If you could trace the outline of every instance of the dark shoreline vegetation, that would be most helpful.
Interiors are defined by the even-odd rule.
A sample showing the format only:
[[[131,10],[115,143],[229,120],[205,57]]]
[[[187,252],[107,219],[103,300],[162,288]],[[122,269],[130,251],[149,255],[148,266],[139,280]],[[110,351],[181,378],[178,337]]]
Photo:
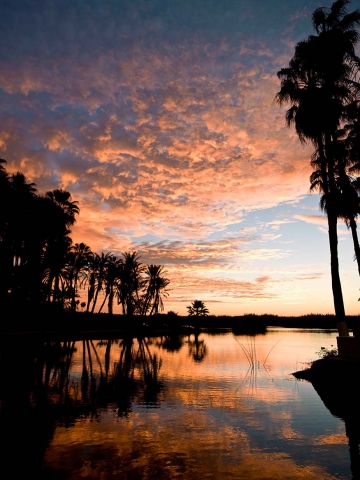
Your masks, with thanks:
[[[143,265],[137,252],[123,252],[119,258],[110,252],[99,254],[91,251],[90,247],[83,242],[73,244],[70,234],[80,210],[77,201],[73,201],[70,192],[60,189],[49,191],[43,196],[39,195],[33,183],[28,183],[24,175],[19,172],[10,175],[5,168],[6,161],[0,158],[0,199],[3,206],[0,213],[0,304],[3,311],[19,316],[23,311],[29,320],[29,311],[34,316],[47,311],[52,315],[61,312],[73,312],[100,313],[107,310],[109,315],[113,315],[113,306],[115,302],[121,306],[122,314],[131,317],[136,315],[149,316],[155,315],[164,310],[163,298],[168,296],[167,288],[170,282],[162,265]]]
[[[156,314],[151,316],[137,315],[131,316],[116,314],[109,315],[105,313],[95,314],[84,312],[66,312],[47,309],[37,310],[25,309],[16,310],[16,316],[13,311],[3,315],[0,330],[1,334],[61,334],[72,335],[92,333],[98,335],[111,333],[138,336],[146,336],[174,332],[186,334],[203,331],[218,333],[222,330],[231,330],[235,335],[248,334],[253,335],[265,333],[268,327],[308,329],[319,329],[332,330],[336,329],[336,317],[332,315],[311,314],[300,316],[280,316],[269,314],[258,315],[254,314],[248,314],[236,316],[218,315],[212,315],[199,317],[178,315],[171,312],[167,314]],[[359,325],[360,316],[347,316],[346,320],[350,329],[354,329]]]

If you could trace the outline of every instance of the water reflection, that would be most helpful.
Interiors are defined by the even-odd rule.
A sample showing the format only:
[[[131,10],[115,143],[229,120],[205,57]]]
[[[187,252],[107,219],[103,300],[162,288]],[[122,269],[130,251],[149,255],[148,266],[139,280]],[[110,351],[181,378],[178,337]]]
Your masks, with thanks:
[[[194,361],[199,363],[202,362],[207,354],[207,348],[206,344],[204,340],[199,340],[199,333],[197,332],[192,335],[189,335],[189,337],[187,342],[189,350],[189,355]]]
[[[311,380],[312,385],[331,414],[342,419],[345,424],[345,430],[348,440],[350,459],[350,467],[352,474],[352,479],[356,480],[360,479],[360,396],[358,386],[358,366],[353,364],[348,366],[340,366],[330,372],[325,371],[322,375],[314,376]]]
[[[319,479],[349,478],[350,472],[345,433],[342,422],[329,414],[310,384],[297,384],[289,374],[294,370],[295,362],[307,361],[328,339],[324,334],[304,333],[300,337],[291,332],[282,340],[285,332],[271,332],[265,335],[235,337],[231,335],[170,335],[161,337],[68,341],[41,341],[37,339],[2,340],[0,344],[0,440],[4,446],[2,450],[3,469],[14,472],[11,478],[75,479],[178,478],[195,479],[260,478]],[[302,357],[296,357],[294,346],[301,341],[302,349],[297,351]],[[248,359],[238,342],[248,347]]]

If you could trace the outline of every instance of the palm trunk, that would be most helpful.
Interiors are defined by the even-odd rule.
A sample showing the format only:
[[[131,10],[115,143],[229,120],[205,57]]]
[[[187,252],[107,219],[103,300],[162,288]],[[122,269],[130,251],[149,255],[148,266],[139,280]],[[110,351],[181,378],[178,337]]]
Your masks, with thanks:
[[[357,262],[359,275],[360,275],[360,249],[357,232],[357,226],[354,217],[350,217],[350,225],[353,241],[354,246],[355,258]]]
[[[112,315],[113,313],[113,307],[114,291],[113,287],[111,287],[109,295],[108,304],[108,311],[109,315]]]
[[[95,296],[93,301],[93,305],[91,311],[91,313],[94,313],[95,307],[97,302],[98,296],[99,293],[102,288],[102,281],[99,281],[98,285],[96,289]]]
[[[346,320],[340,277],[339,273],[338,250],[337,221],[337,212],[336,207],[334,204],[334,198],[336,190],[335,185],[335,180],[333,164],[333,158],[331,152],[331,137],[327,133],[326,138],[326,159],[325,159],[321,141],[321,151],[319,150],[320,155],[322,159],[322,170],[326,177],[322,179],[326,181],[324,184],[326,199],[328,224],[329,230],[328,230],[331,264],[331,275],[334,306],[339,336],[349,336]],[[326,174],[326,165],[328,169],[328,177]]]
[[[340,277],[339,272],[338,253],[337,248],[338,244],[337,231],[337,215],[332,212],[331,213],[328,208],[328,225],[329,229],[328,232],[330,249],[331,265],[331,273],[332,287],[334,303],[334,307],[337,321],[337,325],[339,336],[349,336],[345,316],[345,312]]]
[[[98,313],[102,313],[101,312],[106,302],[108,296],[108,292],[106,292],[104,299],[102,303],[98,312]]]
[[[93,271],[90,276],[88,291],[88,296],[87,307],[86,312],[89,312],[91,301],[93,300],[95,288],[95,275]]]
[[[74,275],[71,275],[69,283],[70,283],[71,301],[71,307],[72,311],[76,312],[76,296],[77,290],[78,276],[78,272],[76,269]],[[74,282],[74,286],[73,284]]]

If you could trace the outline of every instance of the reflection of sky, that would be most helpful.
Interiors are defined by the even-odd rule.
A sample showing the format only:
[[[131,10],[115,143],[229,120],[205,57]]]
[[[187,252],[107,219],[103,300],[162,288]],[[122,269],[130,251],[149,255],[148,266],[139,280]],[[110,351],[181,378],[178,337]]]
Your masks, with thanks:
[[[95,251],[107,250],[116,254],[130,250],[139,250],[145,263],[159,263],[166,266],[172,289],[165,307],[186,314],[185,306],[197,297],[203,299],[213,314],[268,313],[293,314],[333,312],[326,227],[318,207],[318,195],[308,196],[311,146],[301,147],[294,131],[285,128],[284,113],[273,101],[280,84],[275,73],[289,62],[297,42],[312,33],[310,15],[319,2],[310,0],[201,1],[168,1],[150,0],[114,2],[108,0],[51,2],[31,0],[27,2],[15,1],[2,6],[0,23],[2,34],[0,62],[0,154],[9,161],[9,171],[22,170],[41,192],[58,187],[69,189],[80,203],[81,213],[72,235],[74,241],[85,241]],[[358,288],[350,235],[341,224],[339,240],[340,262],[347,313],[357,314]]]
[[[108,410],[101,410],[92,420],[80,418],[69,428],[58,427],[45,458],[45,468],[67,469],[67,478],[78,478],[79,474],[98,479],[107,472],[132,472],[142,478],[158,469],[158,478],[171,478],[176,474],[186,478],[263,478],[266,470],[266,478],[312,479],[348,478],[349,464],[348,441],[342,421],[332,416],[309,383],[296,381],[290,374],[296,364],[299,369],[310,359],[314,359],[321,346],[329,348],[335,340],[335,333],[330,334],[281,330],[253,337],[225,335],[199,335],[199,341],[205,341],[207,353],[202,362],[197,363],[191,358],[186,340],[179,353],[167,351],[154,340],[149,350],[162,358],[160,377],[163,386],[162,399],[156,410],[138,402],[134,403],[127,417],[117,417],[115,405],[109,405]],[[256,352],[256,369],[247,375],[249,364],[239,344]],[[119,357],[118,348],[115,344],[112,349],[111,366]],[[81,348],[77,343],[77,370],[81,367]],[[98,349],[100,359],[105,347]]]

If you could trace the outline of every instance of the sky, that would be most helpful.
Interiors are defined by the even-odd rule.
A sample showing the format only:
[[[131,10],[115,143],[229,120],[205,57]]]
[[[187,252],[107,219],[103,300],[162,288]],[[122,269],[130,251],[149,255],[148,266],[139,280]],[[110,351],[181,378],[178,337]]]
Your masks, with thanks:
[[[294,130],[285,127],[286,106],[279,107],[274,99],[280,88],[277,72],[288,65],[296,44],[312,33],[311,14],[318,7],[332,4],[310,0],[0,0],[0,157],[6,159],[8,172],[23,172],[28,180],[35,183],[40,194],[56,188],[66,188],[79,203],[80,213],[71,235],[74,242],[85,242],[94,252],[138,252],[143,263],[163,265],[170,280],[169,295],[164,301],[165,312],[172,310],[186,316],[186,306],[196,299],[204,301],[212,315],[242,315],[247,313],[289,315],[334,312],[330,273],[330,260],[326,218],[319,208],[319,193],[309,193],[312,145],[301,145]],[[338,230],[340,270],[346,313],[356,316],[359,312],[360,282],[355,262],[350,230],[340,221]],[[358,0],[350,3],[349,12],[360,7]]]

